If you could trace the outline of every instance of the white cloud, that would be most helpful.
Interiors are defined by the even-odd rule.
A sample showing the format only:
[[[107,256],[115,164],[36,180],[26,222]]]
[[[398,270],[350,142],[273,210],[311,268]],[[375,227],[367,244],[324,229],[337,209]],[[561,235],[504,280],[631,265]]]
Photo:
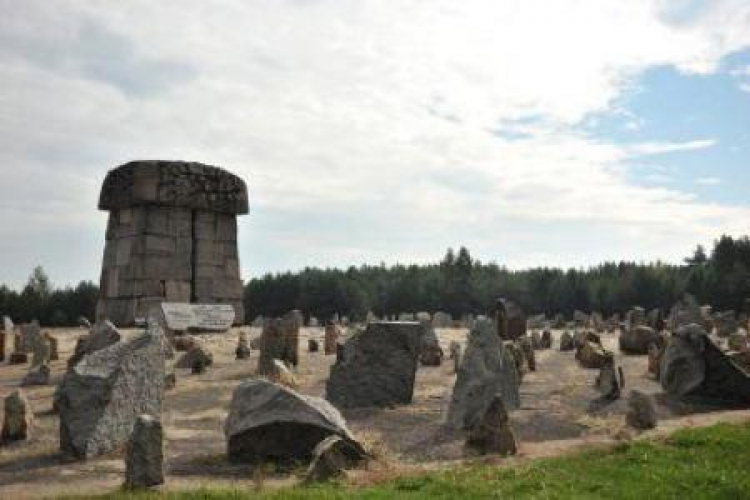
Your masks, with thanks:
[[[700,185],[716,185],[721,184],[721,179],[720,179],[716,177],[702,177],[697,179],[696,178],[696,183]]]
[[[633,185],[625,172],[633,156],[711,147],[713,138],[673,144],[656,142],[629,147],[603,143],[580,134],[578,124],[589,115],[608,110],[645,68],[670,64],[685,72],[714,72],[722,55],[750,44],[750,4],[739,1],[718,1],[699,9],[690,2],[667,9],[650,1],[483,1],[415,0],[410,2],[239,0],[217,4],[200,1],[101,3],[0,1],[0,75],[4,92],[0,97],[0,182],[14,187],[0,205],[0,233],[16,235],[0,242],[0,258],[17,265],[0,271],[0,282],[20,279],[39,259],[64,280],[97,277],[103,234],[102,215],[95,212],[96,191],[106,169],[133,158],[180,158],[222,165],[244,176],[250,185],[252,214],[242,222],[242,255],[247,277],[263,269],[403,260],[436,260],[448,245],[465,243],[487,258],[510,264],[580,264],[607,258],[678,258],[719,231],[741,230],[750,210],[698,202],[687,192]],[[63,262],[55,253],[71,234],[85,234],[94,244]]]
[[[685,151],[694,151],[709,148],[714,146],[719,142],[715,139],[699,139],[690,141],[674,143],[662,142],[654,142],[638,144],[629,148],[630,153],[634,156],[647,155],[655,155],[662,154]]]

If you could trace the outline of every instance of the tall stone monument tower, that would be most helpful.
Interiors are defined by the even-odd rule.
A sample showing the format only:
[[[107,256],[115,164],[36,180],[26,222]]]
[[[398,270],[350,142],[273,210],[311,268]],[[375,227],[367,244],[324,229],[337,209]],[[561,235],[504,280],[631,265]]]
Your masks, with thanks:
[[[248,197],[244,180],[220,168],[193,162],[165,161],[133,161],[110,171],[106,177],[100,194],[99,209],[109,211],[109,217],[100,286],[100,297],[97,314],[106,317],[119,326],[130,326],[139,318],[147,319],[150,311],[163,302],[214,303],[232,304],[236,311],[235,324],[244,322],[243,290],[239,267],[236,216],[248,213]]]

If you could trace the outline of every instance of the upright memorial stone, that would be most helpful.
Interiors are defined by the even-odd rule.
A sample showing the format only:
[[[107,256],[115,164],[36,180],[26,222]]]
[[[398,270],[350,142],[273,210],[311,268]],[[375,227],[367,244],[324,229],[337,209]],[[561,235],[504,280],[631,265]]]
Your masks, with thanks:
[[[235,309],[235,323],[242,323],[244,316],[242,301],[243,291],[238,258],[236,216],[248,213],[247,189],[243,180],[219,168],[198,163],[173,161],[136,161],[121,166],[109,172],[103,184],[98,207],[110,212],[101,279],[99,313],[120,326],[131,326],[139,319],[147,319],[154,308],[164,302],[185,302],[207,304],[228,303]]]
[[[399,404],[407,404],[412,401],[414,385],[421,340],[424,331],[421,324],[414,322],[377,322],[368,324],[365,330],[354,335],[343,347],[341,355],[332,367],[326,387],[326,398],[338,408],[383,407]]]

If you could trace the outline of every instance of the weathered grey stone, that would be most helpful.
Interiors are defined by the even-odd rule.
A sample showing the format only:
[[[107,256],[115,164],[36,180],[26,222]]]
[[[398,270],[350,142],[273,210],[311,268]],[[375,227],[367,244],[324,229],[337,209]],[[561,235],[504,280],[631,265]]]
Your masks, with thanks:
[[[540,348],[543,349],[550,349],[552,346],[552,335],[550,330],[548,329],[544,329],[541,335],[540,344]]]
[[[576,359],[583,368],[592,369],[599,369],[603,367],[606,362],[608,354],[601,345],[587,340],[584,345],[578,348],[575,355]]]
[[[748,338],[746,332],[736,332],[728,335],[728,339],[727,339],[729,350],[736,351],[740,352],[748,349]]]
[[[509,419],[504,402],[504,398],[500,395],[495,395],[479,420],[470,427],[466,443],[467,447],[482,455],[489,454],[498,454],[504,456],[514,455],[518,452],[515,436],[509,424]]]
[[[157,326],[150,323],[148,331],[129,341],[121,341],[83,356],[81,360],[69,369],[59,387],[58,404],[60,415],[60,447],[63,452],[79,458],[89,458],[115,450],[126,442],[137,417],[142,414],[160,415],[164,389],[165,364],[163,331]]]
[[[40,366],[49,364],[51,356],[51,347],[47,338],[40,334],[34,341],[31,347],[32,351],[32,360],[31,364],[33,369]]]
[[[536,358],[531,339],[526,335],[524,335],[517,338],[516,343],[520,349],[524,356],[528,370],[532,372],[536,370]]]
[[[343,355],[332,367],[326,387],[326,398],[339,408],[382,407],[398,404],[409,404],[412,400],[420,343],[423,333],[423,328],[419,323],[407,322],[377,322],[368,324],[365,330],[356,333],[344,344]]]
[[[297,366],[299,357],[299,332],[301,324],[299,311],[293,311],[281,318],[266,320],[261,337],[260,354],[258,362],[258,375],[268,375],[273,369],[273,360],[278,359],[292,366]]]
[[[351,443],[337,435],[331,435],[319,443],[315,448],[313,452],[313,458],[309,466],[305,475],[305,483],[322,482],[345,475],[345,470],[353,467],[365,459],[360,447],[353,446]]]
[[[679,328],[693,324],[697,324],[707,331],[709,331],[709,326],[700,307],[694,297],[685,294],[685,297],[674,305],[670,313],[669,321],[670,329],[675,333]]]
[[[679,329],[674,333],[662,357],[660,373],[660,383],[668,394],[680,398],[696,398],[731,404],[750,404],[750,377],[715,345],[708,336],[705,329],[696,324],[690,324]]]
[[[448,314],[439,310],[438,312],[435,312],[432,318],[432,324],[434,328],[450,328],[453,322],[452,317]]]
[[[318,352],[319,350],[319,345],[317,340],[313,339],[308,339],[308,352],[313,353]]]
[[[570,332],[566,330],[561,334],[560,341],[560,351],[564,352],[574,350],[575,348],[575,344],[574,337],[570,333]]]
[[[28,401],[22,391],[16,390],[4,399],[4,416],[2,428],[0,435],[0,444],[6,444],[16,441],[22,441],[28,439],[31,435],[34,423],[34,418],[32,410]]]
[[[501,298],[496,301],[495,324],[496,322],[497,334],[501,340],[515,340],[522,336],[526,336],[526,317],[522,309],[513,301]]]
[[[610,353],[607,353],[604,363],[601,367],[595,383],[596,389],[602,394],[601,399],[608,401],[612,401],[620,399],[621,391],[624,387],[624,375],[621,367],[615,364],[614,356]]]
[[[334,435],[340,437],[363,455],[364,451],[349,431],[341,414],[325,400],[300,394],[290,389],[263,379],[243,381],[234,391],[230,405],[230,412],[225,424],[225,434],[227,441],[229,459],[233,462],[248,463],[263,463],[269,461],[286,464],[310,459],[316,446],[327,437]]]
[[[510,352],[514,360],[518,375],[519,382],[522,381],[523,377],[527,371],[527,361],[519,342],[505,341],[503,344],[504,348]]]
[[[329,322],[325,327],[324,350],[324,355],[332,355],[336,354],[336,348],[338,340],[341,335],[341,331],[339,326],[333,322]]]
[[[273,360],[270,371],[264,375],[271,381],[278,384],[283,385],[292,389],[296,389],[298,386],[298,382],[295,375],[283,361],[279,360]]]
[[[136,420],[127,445],[125,462],[126,466],[125,488],[147,488],[159,485],[164,483],[163,462],[164,458],[163,447],[163,430],[160,421],[152,415],[139,415]]]
[[[190,335],[180,335],[173,337],[172,342],[175,350],[182,352],[187,352],[194,348],[199,346],[198,340],[194,337]]]
[[[639,391],[631,390],[628,401],[628,411],[626,415],[626,421],[628,425],[636,429],[643,430],[652,429],[656,427],[657,423],[657,418],[655,406],[651,397]]]
[[[532,349],[537,350],[541,350],[542,348],[541,343],[541,336],[539,332],[540,331],[534,330],[531,334],[530,338]]]
[[[59,360],[59,354],[58,339],[54,336],[47,332],[42,335],[48,343],[50,351],[49,354],[49,361],[55,361]]]
[[[725,311],[714,314],[714,322],[716,330],[716,334],[720,337],[728,337],[737,332],[739,325],[734,311]]]
[[[213,355],[204,345],[196,345],[183,355],[175,364],[175,368],[186,369],[195,369],[196,366],[200,366],[204,369],[213,364]]]
[[[236,359],[240,360],[249,358],[251,352],[249,347],[246,333],[242,330],[238,335],[238,343],[235,352]]]
[[[649,326],[640,325],[631,329],[627,329],[621,332],[619,338],[619,347],[621,352],[628,354],[648,354],[648,347],[650,344],[658,341],[659,336],[658,332]]]
[[[98,321],[92,327],[89,335],[80,337],[75,347],[74,353],[68,361],[68,367],[74,366],[84,356],[95,352],[99,350],[115,344],[121,341],[122,336],[116,327],[108,320]]]
[[[171,390],[175,388],[176,386],[176,374],[173,372],[166,374],[164,378],[164,390]]]
[[[503,346],[490,321],[478,321],[470,333],[466,350],[454,387],[447,422],[452,427],[458,429],[468,429],[475,425],[486,412],[495,396],[500,394],[505,402],[505,407],[511,410],[518,409],[520,405],[518,370],[513,355]]]
[[[21,386],[37,386],[48,385],[50,381],[50,374],[51,376],[50,367],[46,364],[41,364],[39,365],[32,365],[31,369],[24,377],[21,383]]]
[[[28,362],[28,354],[21,352],[12,352],[9,358],[9,364],[12,365],[20,364],[24,364]]]
[[[423,322],[422,324],[425,332],[421,340],[419,361],[423,366],[440,366],[444,357],[444,353],[440,345],[435,331],[429,322]]]

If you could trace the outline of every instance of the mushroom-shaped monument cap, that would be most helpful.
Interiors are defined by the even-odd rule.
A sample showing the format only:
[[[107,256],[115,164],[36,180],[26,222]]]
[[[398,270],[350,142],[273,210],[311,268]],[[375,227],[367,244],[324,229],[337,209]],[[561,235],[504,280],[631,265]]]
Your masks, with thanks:
[[[110,171],[105,178],[99,198],[99,209],[109,211],[151,205],[189,208],[229,214],[248,214],[248,196],[245,181],[221,168],[194,162],[153,160],[129,162]]]

